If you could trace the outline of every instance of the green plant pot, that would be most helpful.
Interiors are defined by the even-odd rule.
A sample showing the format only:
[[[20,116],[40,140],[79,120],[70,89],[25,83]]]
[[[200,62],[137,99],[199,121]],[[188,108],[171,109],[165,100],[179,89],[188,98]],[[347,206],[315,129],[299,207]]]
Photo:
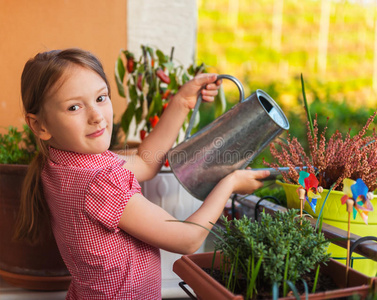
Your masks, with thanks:
[[[323,221],[328,224],[343,230],[348,230],[348,215],[346,211],[346,206],[341,204],[341,197],[345,194],[339,191],[331,191],[331,192],[327,199],[323,212]],[[376,209],[372,212],[369,212],[368,217],[368,225],[366,225],[361,217],[360,217],[358,213],[355,219],[351,218],[351,232],[362,237],[367,236],[376,236],[377,230],[377,198],[375,197],[372,201],[373,207]],[[354,254],[355,259],[353,264],[353,268],[369,276],[376,276],[377,270],[377,263],[368,259],[356,259],[361,255]],[[283,187],[286,194],[288,208],[300,209],[300,202],[297,191],[299,185],[288,184],[277,181],[277,183]],[[321,198],[317,199],[316,213],[312,210],[308,202],[306,201],[304,206],[304,210],[315,218],[317,218],[323,204],[329,191],[324,188]],[[345,264],[346,253],[346,249],[330,243],[328,253],[332,253],[332,257],[337,258]]]

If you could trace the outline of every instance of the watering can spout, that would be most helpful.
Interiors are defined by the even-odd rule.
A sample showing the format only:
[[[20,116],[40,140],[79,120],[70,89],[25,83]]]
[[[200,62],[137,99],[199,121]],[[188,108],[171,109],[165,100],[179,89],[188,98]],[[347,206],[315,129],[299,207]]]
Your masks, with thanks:
[[[245,99],[242,84],[234,77],[230,75],[219,75],[217,79],[228,79],[233,81],[238,88],[240,95],[240,101],[231,109],[190,137],[196,113],[202,100],[200,95],[191,117],[184,141],[168,152],[168,160],[171,168],[176,177],[189,193],[200,200],[204,200],[210,192],[221,179],[235,170],[246,168],[251,161],[255,159],[268,144],[285,130],[289,130],[289,123],[283,112],[273,99],[262,90],[258,90],[250,96]]]

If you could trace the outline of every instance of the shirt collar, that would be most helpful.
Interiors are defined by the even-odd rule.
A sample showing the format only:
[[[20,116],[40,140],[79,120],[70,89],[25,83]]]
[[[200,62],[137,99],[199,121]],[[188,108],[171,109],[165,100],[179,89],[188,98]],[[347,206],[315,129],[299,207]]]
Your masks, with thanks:
[[[88,168],[104,168],[115,165],[121,166],[126,162],[119,158],[118,155],[108,150],[100,154],[84,154],[56,149],[49,146],[49,158],[51,162],[55,164],[75,167]]]

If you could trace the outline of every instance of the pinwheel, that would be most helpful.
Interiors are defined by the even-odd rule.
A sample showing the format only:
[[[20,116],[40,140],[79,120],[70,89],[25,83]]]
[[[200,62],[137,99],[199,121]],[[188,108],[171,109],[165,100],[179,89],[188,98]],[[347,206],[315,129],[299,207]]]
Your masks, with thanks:
[[[373,210],[373,206],[370,200],[373,198],[373,193],[368,192],[368,188],[365,184],[362,179],[358,179],[355,181],[347,178],[343,180],[343,191],[345,194],[341,199],[342,204],[345,204],[349,198],[350,199],[353,200],[352,205],[353,219],[355,219],[358,212],[367,226],[368,223],[368,212]]]
[[[361,178],[355,181],[347,178],[343,180],[343,191],[345,194],[341,199],[342,205],[347,204],[348,220],[347,245],[346,273],[346,282],[348,279],[350,245],[350,236],[351,216],[352,211],[354,220],[355,219],[358,211],[367,226],[368,222],[368,212],[373,211],[373,207],[370,200],[373,198],[373,194],[369,192],[367,187]]]
[[[300,171],[299,176],[299,183],[302,187],[299,187],[297,191],[299,195],[301,204],[300,214],[302,215],[302,209],[305,203],[307,200],[314,213],[316,209],[317,199],[321,197],[320,193],[323,191],[322,187],[318,187],[319,182],[318,181],[314,174],[308,174],[310,173],[304,171]]]

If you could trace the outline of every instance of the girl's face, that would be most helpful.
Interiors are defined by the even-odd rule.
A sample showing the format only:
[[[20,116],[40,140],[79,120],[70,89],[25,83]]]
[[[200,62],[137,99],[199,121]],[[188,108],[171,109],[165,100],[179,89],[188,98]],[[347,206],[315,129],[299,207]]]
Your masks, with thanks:
[[[80,153],[91,154],[99,154],[107,150],[110,145],[113,122],[113,113],[112,104],[108,94],[108,89],[106,83],[98,74],[91,70],[78,66],[73,65],[72,67],[68,68],[47,97],[43,109],[43,124],[47,133],[47,138],[43,138],[53,147],[58,149]]]

